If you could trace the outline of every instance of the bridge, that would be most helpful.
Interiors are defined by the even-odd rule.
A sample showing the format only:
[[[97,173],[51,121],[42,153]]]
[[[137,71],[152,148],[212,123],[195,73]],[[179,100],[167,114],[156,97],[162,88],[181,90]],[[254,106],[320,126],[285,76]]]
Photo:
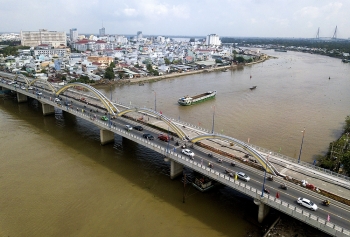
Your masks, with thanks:
[[[255,204],[259,205],[258,218],[260,223],[268,213],[270,207],[278,210],[333,236],[350,236],[350,207],[335,200],[331,200],[332,205],[328,207],[319,207],[316,213],[297,205],[295,200],[299,197],[303,197],[321,202],[326,197],[293,183],[288,183],[288,191],[279,189],[280,184],[285,182],[279,171],[271,162],[273,154],[261,152],[251,145],[234,138],[215,133],[211,133],[202,129],[167,117],[151,109],[145,108],[133,108],[119,104],[115,104],[99,91],[88,85],[80,83],[72,83],[59,87],[53,85],[45,80],[36,79],[32,80],[22,75],[17,75],[1,73],[0,87],[4,90],[10,90],[16,94],[18,103],[27,101],[29,97],[41,102],[43,115],[54,114],[57,109],[64,111],[86,120],[100,129],[100,141],[102,145],[114,141],[115,134],[124,137],[162,154],[170,163],[170,175],[172,179],[182,174],[184,165],[189,168],[242,193],[252,198]],[[214,158],[207,155],[215,150],[223,150],[222,145],[215,145],[218,141],[226,143],[243,153],[255,158],[258,165],[261,169],[237,162],[235,168],[230,165],[233,159],[219,153],[213,153],[215,157],[222,159],[223,163],[216,163]],[[134,130],[130,131],[125,129],[125,125],[137,126],[141,124],[144,128],[144,133],[149,133],[156,137],[160,133],[172,133],[179,144],[174,141],[165,142],[158,140],[150,140],[143,138],[142,133]],[[237,176],[233,176],[226,172],[228,170],[234,172],[242,171],[251,177],[250,183],[237,180]],[[182,154],[180,146],[185,143],[194,147],[190,149],[195,152],[194,160]],[[156,125],[132,117],[135,116],[146,116],[157,122]],[[263,186],[267,186],[271,190],[277,191],[281,196],[270,195],[263,191]],[[334,175],[320,171],[323,179],[331,180]],[[273,182],[265,181],[267,172],[275,177]],[[93,104],[78,100],[82,97],[88,97]],[[89,91],[91,95],[73,89],[78,87]],[[109,119],[105,122],[99,118],[106,115]],[[210,147],[201,145],[214,141]],[[214,163],[214,167],[208,167],[208,163]],[[328,215],[333,216],[331,221],[327,219]],[[343,177],[339,177],[345,179],[345,185],[348,181]]]

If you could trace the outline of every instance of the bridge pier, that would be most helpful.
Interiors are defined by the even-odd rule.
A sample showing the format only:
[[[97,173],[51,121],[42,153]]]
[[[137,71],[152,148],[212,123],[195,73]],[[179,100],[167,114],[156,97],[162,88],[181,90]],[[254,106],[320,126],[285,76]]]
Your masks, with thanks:
[[[44,116],[48,115],[56,113],[55,112],[54,106],[50,105],[51,104],[46,104],[42,102],[42,108],[43,114]]]
[[[183,165],[174,161],[175,160],[171,160],[170,174],[170,178],[173,179],[182,174],[183,170]]]
[[[270,207],[266,205],[262,202],[259,200],[255,199],[254,202],[254,203],[259,206],[258,213],[258,222],[261,223],[262,223],[265,218],[269,212],[270,208]]]
[[[101,145],[103,145],[114,142],[114,133],[108,130],[102,129],[100,129],[100,137]]]
[[[27,96],[18,92],[17,93],[17,101],[18,103],[27,102]]]

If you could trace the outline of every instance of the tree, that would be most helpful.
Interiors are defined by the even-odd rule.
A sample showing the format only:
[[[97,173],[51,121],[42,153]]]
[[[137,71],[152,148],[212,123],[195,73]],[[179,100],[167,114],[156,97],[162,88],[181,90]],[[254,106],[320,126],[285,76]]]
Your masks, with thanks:
[[[165,63],[166,65],[170,65],[171,63],[169,59],[168,58],[164,58]]]
[[[343,165],[343,169],[349,176],[350,172],[350,151],[346,152],[343,156],[341,160],[341,164]]]
[[[240,63],[246,62],[245,61],[245,59],[241,56],[237,57],[236,56],[236,60]]]
[[[215,63],[222,63],[222,60],[218,59],[217,60],[216,58]]]
[[[114,71],[108,68],[107,68],[105,72],[104,77],[105,78],[110,80],[115,78],[115,76]]]
[[[153,70],[153,68],[151,64],[147,64],[147,66],[146,67],[149,72],[152,72]]]

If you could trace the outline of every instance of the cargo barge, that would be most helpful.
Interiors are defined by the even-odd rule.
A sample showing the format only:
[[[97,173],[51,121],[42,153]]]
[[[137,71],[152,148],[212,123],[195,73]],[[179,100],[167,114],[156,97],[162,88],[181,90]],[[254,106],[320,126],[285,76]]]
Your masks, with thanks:
[[[215,97],[217,92],[216,90],[212,91],[209,91],[205,93],[193,96],[185,96],[179,99],[178,102],[181,105],[186,106],[191,105],[196,103],[201,102],[205,100],[210,99]]]

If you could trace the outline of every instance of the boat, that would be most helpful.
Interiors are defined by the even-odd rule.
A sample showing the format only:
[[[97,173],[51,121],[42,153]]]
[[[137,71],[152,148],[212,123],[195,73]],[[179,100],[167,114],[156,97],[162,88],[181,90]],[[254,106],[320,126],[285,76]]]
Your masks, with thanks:
[[[257,88],[257,86],[253,86],[248,89],[253,90]]]
[[[203,175],[196,174],[194,178],[194,182],[192,182],[192,185],[196,188],[202,192],[206,191],[214,187],[216,183],[215,181]]]
[[[283,49],[276,49],[273,51],[278,52],[287,52],[287,50]]]
[[[192,96],[186,96],[179,98],[178,103],[181,105],[186,106],[191,105],[196,103],[201,102],[208,99],[214,98],[216,96],[217,92],[216,90],[212,91],[209,91],[198,95]]]

